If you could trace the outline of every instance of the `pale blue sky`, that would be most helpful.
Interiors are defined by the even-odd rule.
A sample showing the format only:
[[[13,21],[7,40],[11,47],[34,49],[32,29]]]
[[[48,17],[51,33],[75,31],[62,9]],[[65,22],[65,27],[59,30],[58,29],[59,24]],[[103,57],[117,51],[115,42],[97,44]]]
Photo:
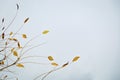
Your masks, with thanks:
[[[33,0],[4,0],[0,0],[0,18],[1,20],[4,16],[7,21],[6,20],[6,25],[12,19],[15,13],[16,9],[16,3],[20,4],[20,9],[16,20],[14,24],[12,25],[15,27],[21,24],[22,24],[23,19],[27,17],[30,17],[30,21],[26,24],[24,28],[21,32],[25,32],[31,37],[35,35],[40,33],[41,31],[45,29],[49,29],[50,33],[46,36],[44,36],[40,42],[45,40],[47,43],[41,47],[37,48],[35,51],[37,50],[41,55],[53,55],[56,59],[57,62],[62,63],[65,61],[72,59],[74,56],[79,55],[81,56],[81,59],[77,62],[69,66],[64,69],[54,73],[49,76],[46,80],[100,80],[120,80],[120,58],[119,60],[120,54],[120,1],[118,0]],[[37,74],[40,72],[46,70],[39,67],[29,66],[31,67],[26,67],[26,71],[22,70],[26,75],[20,74],[21,78],[22,79],[28,79],[27,77],[31,78],[35,77],[31,74]],[[35,73],[30,73],[33,71],[38,71],[39,68],[39,72]],[[16,30],[15,28],[12,30]],[[37,42],[33,43],[34,44]],[[30,69],[33,68],[35,69]]]

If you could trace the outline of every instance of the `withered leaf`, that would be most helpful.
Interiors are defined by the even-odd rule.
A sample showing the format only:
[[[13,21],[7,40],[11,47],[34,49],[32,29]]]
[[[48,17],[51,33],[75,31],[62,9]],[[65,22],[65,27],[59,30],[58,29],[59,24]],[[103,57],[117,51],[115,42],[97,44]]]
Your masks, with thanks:
[[[56,66],[58,66],[58,64],[54,62],[52,62],[51,65]]]
[[[19,41],[18,43],[18,48],[21,48]]]
[[[48,60],[53,61],[54,60],[52,56],[48,56]]]
[[[24,68],[24,65],[20,63],[19,63],[15,66],[22,68]]]
[[[2,23],[4,23],[4,17],[2,20]]]
[[[11,31],[9,35],[12,35],[14,33],[12,32]]]
[[[16,4],[17,8],[17,10],[19,10],[19,6],[20,5]]]
[[[14,38],[11,40],[17,41],[19,41],[15,38]]]
[[[25,24],[29,19],[30,18],[26,18],[24,21]]]
[[[62,67],[64,67],[68,65],[70,63],[68,62],[62,65]]]
[[[73,62],[77,61],[80,57],[81,56],[77,56],[73,58],[72,62]]]
[[[4,65],[4,61],[2,61],[1,60],[0,65]]]
[[[24,38],[27,38],[27,35],[26,34],[22,34],[23,39]]]
[[[13,55],[15,56],[19,56],[18,55],[17,51],[13,51]]]
[[[2,35],[2,39],[4,39],[5,34],[3,32]]]

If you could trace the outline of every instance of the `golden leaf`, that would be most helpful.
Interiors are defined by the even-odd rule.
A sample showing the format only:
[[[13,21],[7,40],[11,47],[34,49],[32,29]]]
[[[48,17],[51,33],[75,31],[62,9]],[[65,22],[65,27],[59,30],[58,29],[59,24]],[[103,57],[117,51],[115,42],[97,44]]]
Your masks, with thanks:
[[[56,66],[58,66],[58,64],[54,62],[52,62],[51,65]]]
[[[52,56],[48,56],[48,58],[51,62],[52,61],[54,60]]]
[[[18,55],[17,51],[13,51],[13,55],[15,56],[19,56]]]
[[[15,66],[23,68],[25,66],[23,64],[19,63]]]
[[[26,18],[24,21],[25,24],[29,19],[30,18]]]
[[[26,34],[22,34],[22,36],[23,38],[27,38]]]
[[[41,33],[43,34],[47,34],[49,31],[50,30],[45,30]]]
[[[11,31],[9,35],[12,35],[14,33],[12,32]]]
[[[77,61],[80,57],[81,56],[77,56],[73,58],[72,62],[73,62]]]

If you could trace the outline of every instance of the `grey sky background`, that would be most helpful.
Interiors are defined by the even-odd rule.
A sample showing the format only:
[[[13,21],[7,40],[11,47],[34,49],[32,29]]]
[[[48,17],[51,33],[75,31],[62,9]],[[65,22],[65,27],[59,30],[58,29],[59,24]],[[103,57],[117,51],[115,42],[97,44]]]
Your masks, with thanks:
[[[4,16],[6,20],[6,24],[8,24],[15,14],[16,8],[16,3],[18,3],[20,7],[20,9],[16,20],[13,25],[14,28],[10,29],[11,30],[15,31],[17,27],[21,25],[25,17],[30,17],[30,21],[26,24],[21,32],[26,33],[31,37],[37,34],[38,34],[45,29],[49,29],[50,33],[46,36],[41,36],[39,41],[32,42],[35,44],[41,42],[47,42],[46,44],[32,51],[34,54],[49,55],[53,55],[58,63],[62,64],[63,63],[67,61],[72,59],[75,55],[80,55],[81,57],[79,61],[61,70],[50,75],[46,80],[100,80],[120,80],[120,76],[119,78],[120,72],[120,36],[120,0],[33,0],[0,0],[0,18],[1,20]],[[21,79],[25,80],[29,78],[32,78],[39,73],[41,73],[41,71],[49,70],[50,68],[51,67],[37,66],[38,67],[28,65],[25,69],[25,70],[22,69],[21,73],[18,75],[23,76]],[[24,75],[23,73],[22,75],[22,71],[26,74]],[[35,74],[34,71],[38,71]],[[35,75],[33,75],[32,76],[33,72]]]

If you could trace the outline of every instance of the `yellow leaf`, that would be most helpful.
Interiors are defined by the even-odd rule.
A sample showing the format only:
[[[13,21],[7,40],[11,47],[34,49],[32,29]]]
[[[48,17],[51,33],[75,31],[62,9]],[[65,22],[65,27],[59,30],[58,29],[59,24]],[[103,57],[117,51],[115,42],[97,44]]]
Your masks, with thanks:
[[[19,56],[18,55],[17,51],[13,51],[13,55],[15,56]]]
[[[27,38],[26,34],[22,34],[22,36],[23,38]]]
[[[56,66],[58,66],[58,64],[54,62],[52,62],[51,65]]]
[[[12,35],[14,33],[12,32],[11,31],[9,35]]]
[[[25,24],[29,19],[30,18],[26,18],[24,21]]]
[[[77,56],[73,58],[72,62],[73,62],[77,61],[80,57],[81,56]]]
[[[25,66],[23,64],[19,63],[15,66],[23,68]]]
[[[41,33],[43,34],[47,34],[49,31],[50,30],[45,30]]]
[[[48,56],[48,58],[51,62],[52,61],[54,60],[52,56]]]

